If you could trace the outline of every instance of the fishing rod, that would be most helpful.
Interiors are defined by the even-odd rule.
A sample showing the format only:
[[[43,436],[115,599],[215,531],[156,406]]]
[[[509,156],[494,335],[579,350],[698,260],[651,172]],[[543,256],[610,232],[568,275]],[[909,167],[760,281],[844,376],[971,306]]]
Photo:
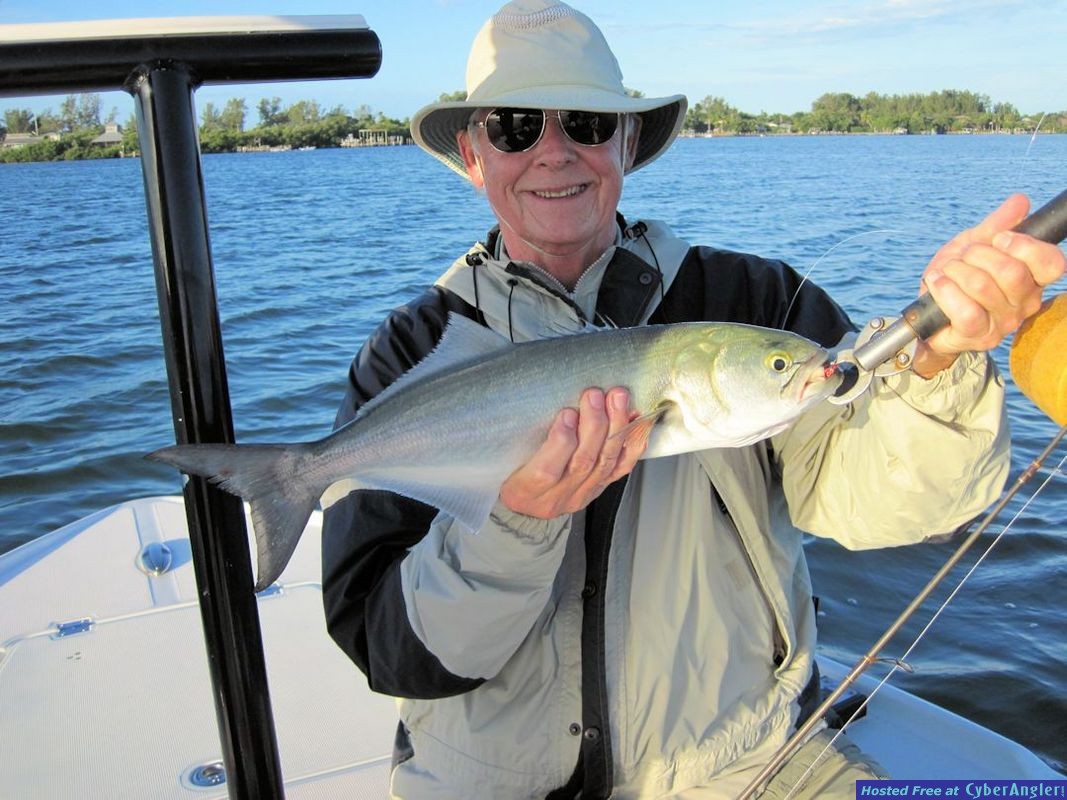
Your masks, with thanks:
[[[1013,486],[985,517],[982,522],[966,539],[876,642],[797,730],[739,796],[738,800],[746,800],[754,795],[764,782],[773,776],[786,760],[796,752],[823,717],[841,697],[872,665],[880,660],[880,653],[914,614],[925,602],[1007,505],[1040,469],[1048,457],[1067,435],[1067,424],[1064,424],[1042,452],[1017,479]],[[844,724],[851,723],[854,714]]]
[[[851,711],[847,719],[843,720],[835,734],[790,788],[785,800],[789,800],[815,770],[821,760],[852,722],[859,718],[877,693],[888,682],[899,668],[912,673],[912,668],[907,661],[911,654],[973,574],[984,561],[1011,527],[1062,468],[1067,459],[1066,453],[1041,484],[1027,499],[995,537],[937,609],[900,657],[891,659],[877,659],[893,663],[890,670]],[[1064,425],[1039,457],[1031,464],[1026,473],[1005,499],[1005,503],[1035,475],[1046,459],[1055,449],[1067,433],[1067,425]],[[1002,510],[1003,506],[990,514],[988,523]]]
[[[751,798],[802,745],[831,708],[880,657],[881,652],[922,605],[1023,487],[1041,468],[1048,457],[1067,435],[1067,368],[1062,355],[1067,349],[1067,292],[1045,302],[1039,311],[1020,326],[1012,346],[1009,368],[1020,390],[1061,427],[1048,445],[1017,479],[1015,483],[867,652],[747,786],[737,800]],[[928,292],[904,309],[899,319],[848,355],[863,373],[862,381],[867,383],[883,363],[898,361],[917,338],[928,338],[948,324],[948,320]],[[1067,193],[1066,189],[1012,230],[1058,245],[1067,237]]]

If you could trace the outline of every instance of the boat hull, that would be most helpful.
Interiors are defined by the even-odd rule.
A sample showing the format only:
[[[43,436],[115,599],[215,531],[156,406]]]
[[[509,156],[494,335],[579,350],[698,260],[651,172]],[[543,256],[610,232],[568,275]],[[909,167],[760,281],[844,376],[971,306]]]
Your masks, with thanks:
[[[129,501],[89,516],[0,557],[0,707],[6,724],[0,726],[0,772],[4,796],[70,798],[92,795],[113,798],[225,798],[225,786],[196,788],[197,774],[212,776],[221,756],[182,500],[174,496]],[[360,674],[328,637],[322,613],[319,553],[321,514],[316,511],[277,587],[259,596],[258,602],[286,797],[385,797],[397,717],[393,699],[370,692]],[[873,699],[864,718],[848,729],[850,738],[881,761],[893,777],[905,779],[1053,779],[1062,777],[1027,749],[987,729],[888,684]],[[833,680],[845,674],[845,666],[820,655],[822,675]],[[864,676],[857,688],[869,692],[875,680]]]

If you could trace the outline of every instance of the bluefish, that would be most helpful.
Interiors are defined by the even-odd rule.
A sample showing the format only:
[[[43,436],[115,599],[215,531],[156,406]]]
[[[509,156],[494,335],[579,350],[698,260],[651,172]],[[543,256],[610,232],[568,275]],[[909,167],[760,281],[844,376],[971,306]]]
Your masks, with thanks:
[[[289,444],[190,444],[163,448],[146,456],[205,478],[249,502],[257,549],[257,592],[274,582],[287,564],[320,497],[332,485],[344,479],[346,488],[376,488],[395,492],[437,507],[474,532],[482,527],[498,497],[501,484],[539,448],[560,408],[577,406],[583,389],[625,386],[639,415],[620,435],[648,441],[644,459],[710,448],[744,446],[782,431],[804,411],[834,392],[842,378],[830,368],[827,350],[791,332],[730,323],[688,323],[593,331],[515,344],[473,321],[452,315],[437,347],[423,360],[359,410],[354,420],[318,441]]]

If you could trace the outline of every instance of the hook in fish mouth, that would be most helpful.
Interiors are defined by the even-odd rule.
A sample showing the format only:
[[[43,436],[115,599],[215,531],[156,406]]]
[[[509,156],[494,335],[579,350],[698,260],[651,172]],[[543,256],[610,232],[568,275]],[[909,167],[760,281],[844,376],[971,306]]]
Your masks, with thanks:
[[[806,360],[794,366],[792,373],[782,388],[782,395],[792,394],[796,400],[801,401],[807,400],[814,395],[828,394],[827,388],[835,379],[839,379],[839,365],[832,361],[822,352],[816,352]],[[840,388],[834,387],[835,392]]]
[[[859,379],[860,373],[858,365],[850,361],[838,361],[831,365],[842,378],[841,382],[833,393],[833,397],[840,397],[851,391],[856,385]]]

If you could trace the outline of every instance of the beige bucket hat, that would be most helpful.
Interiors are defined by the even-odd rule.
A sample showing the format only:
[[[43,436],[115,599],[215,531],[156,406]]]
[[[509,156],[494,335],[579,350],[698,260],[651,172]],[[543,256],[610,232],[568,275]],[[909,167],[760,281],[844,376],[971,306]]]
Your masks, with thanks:
[[[668,148],[682,128],[688,101],[681,95],[659,98],[631,97],[625,91],[619,66],[601,31],[586,15],[557,0],[512,0],[489,19],[476,36],[469,55],[466,74],[467,100],[433,103],[419,110],[412,119],[411,130],[415,143],[469,180],[456,140],[456,133],[466,127],[474,109],[500,107],[558,109],[634,113],[643,118],[637,153],[629,173],[648,164]]]

